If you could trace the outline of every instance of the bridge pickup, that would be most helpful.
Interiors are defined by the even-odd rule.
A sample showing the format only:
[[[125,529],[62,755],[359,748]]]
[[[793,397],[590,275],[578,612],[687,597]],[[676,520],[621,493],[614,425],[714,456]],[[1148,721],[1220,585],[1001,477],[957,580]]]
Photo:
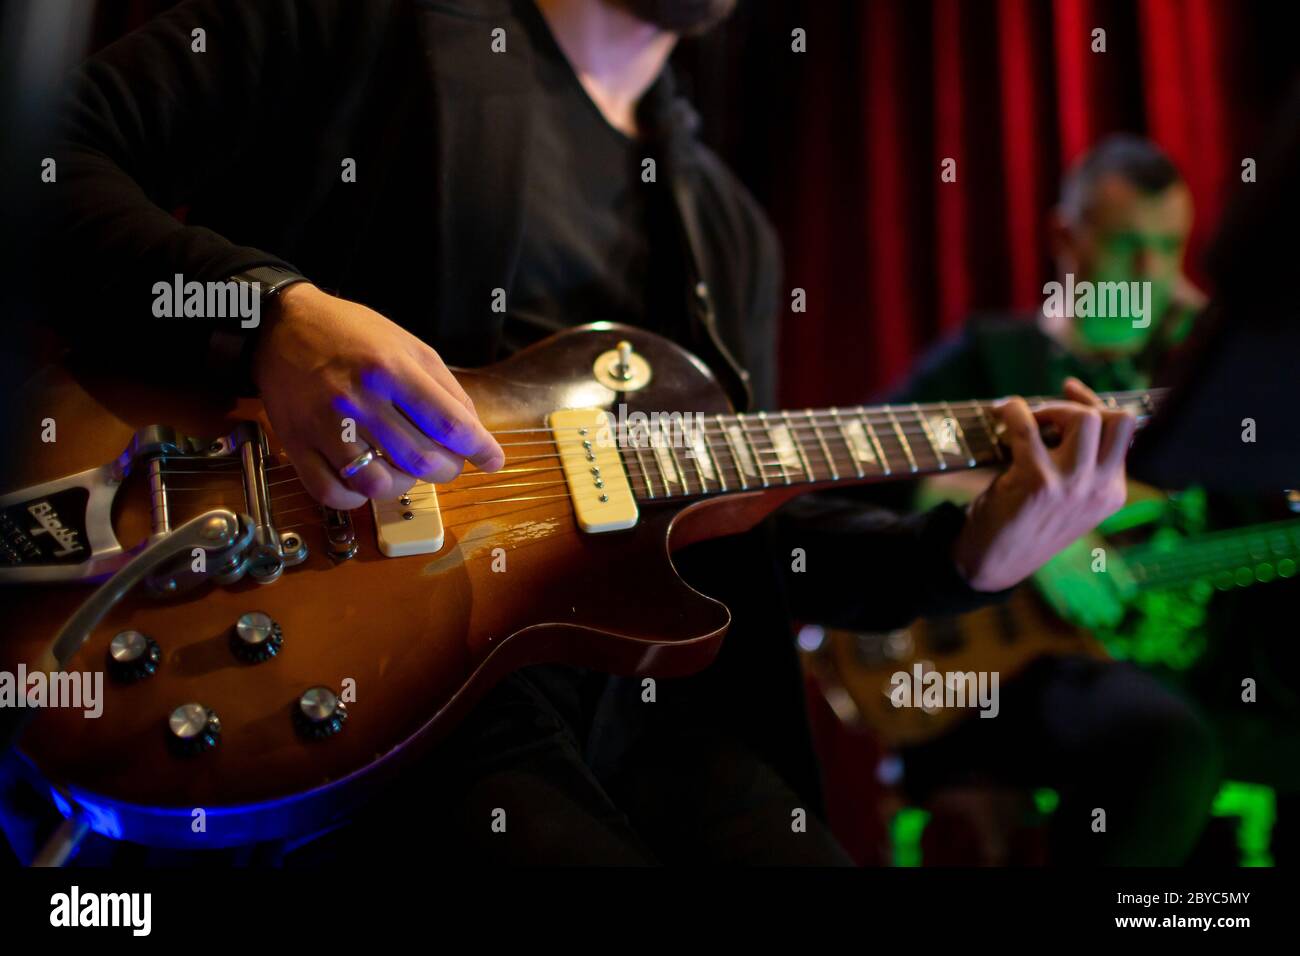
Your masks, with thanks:
[[[426,482],[417,483],[399,499],[372,502],[378,545],[381,552],[388,557],[400,557],[422,554],[431,554],[440,550],[444,542],[444,529],[434,485]]]
[[[636,501],[627,476],[608,412],[598,408],[555,410],[547,418],[566,479],[578,526],[585,532],[594,534],[631,528],[636,525],[639,515]]]

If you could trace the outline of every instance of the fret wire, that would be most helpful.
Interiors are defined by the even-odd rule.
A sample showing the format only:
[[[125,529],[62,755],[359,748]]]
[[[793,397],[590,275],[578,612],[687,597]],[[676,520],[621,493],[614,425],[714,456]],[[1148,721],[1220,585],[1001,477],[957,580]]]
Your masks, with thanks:
[[[687,449],[687,457],[693,462],[701,488],[701,493],[708,493],[708,489],[704,472],[699,463],[699,453],[695,445],[693,438],[693,426],[689,426],[686,430],[690,443]]]
[[[740,426],[741,435],[749,449],[751,455],[758,472],[763,487],[768,488],[770,484],[765,473],[765,469],[749,436],[749,430],[746,425],[744,414],[742,413],[735,416]]]
[[[783,479],[786,485],[792,484],[791,478],[782,455],[775,451],[775,441],[773,438],[765,411],[758,411],[758,418],[769,443],[772,447],[777,456]]]
[[[720,484],[720,490],[725,493],[728,489],[727,488],[724,471],[716,455],[713,450],[709,439],[707,427],[702,427],[704,447],[712,462]]]
[[[946,471],[948,467],[947,463],[933,434],[933,428],[917,403],[912,403],[912,407],[917,418],[921,425],[928,443],[934,453],[939,471]]]
[[[655,496],[651,482],[643,459],[641,449],[637,442],[635,430],[631,437],[633,452],[641,472],[644,478],[648,493],[652,500]]]
[[[990,422],[985,410],[984,404],[982,402],[975,403],[975,407],[984,429],[988,436],[994,453],[998,461],[1002,461],[1004,457],[1000,444],[997,438],[996,431],[991,427]]]
[[[787,430],[795,447],[796,452],[801,462],[805,474],[809,480],[814,482],[817,480],[815,475],[811,469],[811,464],[802,446],[802,443],[796,434],[788,411],[783,411],[782,415],[787,425]]]
[[[992,451],[984,444],[987,440],[987,430],[984,426],[983,418],[976,412],[966,414],[966,418],[962,420],[963,411],[954,408],[954,412],[963,423],[963,430],[972,456],[978,458]]]
[[[831,456],[829,448],[819,427],[816,422],[811,409],[805,409],[805,414],[813,428],[824,457],[825,457],[829,468],[831,480],[839,480],[838,470]]]
[[[882,445],[863,407],[858,405],[857,410],[858,414],[862,419],[882,467],[885,476],[891,476],[893,471],[891,463],[885,455]]]
[[[688,495],[691,493],[689,486],[689,482],[685,471],[681,466],[674,449],[674,442],[669,438],[665,443],[664,438],[664,434],[661,428],[659,433],[661,444],[666,444],[668,454],[674,470],[677,474],[681,481],[683,494]]]
[[[746,490],[748,485],[734,441],[730,433],[724,425],[721,414],[715,416],[725,441],[731,452],[736,471],[740,479],[741,490]]]
[[[885,408],[889,418],[892,423],[894,431],[899,440],[903,450],[908,460],[911,471],[915,474],[920,470],[913,454],[911,448],[893,411],[891,406],[886,405]]]
[[[659,474],[659,479],[664,488],[664,497],[668,498],[672,497],[673,493],[664,472],[662,460],[654,447],[648,426],[646,432],[647,449],[649,450],[651,459],[655,464]]]
[[[866,477],[860,460],[849,440],[842,421],[839,416],[838,408],[831,408],[831,413],[837,430],[848,454],[858,478]]]
[[[941,403],[943,408],[947,415],[954,422],[954,431],[958,440],[959,447],[961,448],[966,456],[968,465],[972,467],[976,466],[976,459],[970,447],[965,438],[964,429],[959,418],[946,401]]]

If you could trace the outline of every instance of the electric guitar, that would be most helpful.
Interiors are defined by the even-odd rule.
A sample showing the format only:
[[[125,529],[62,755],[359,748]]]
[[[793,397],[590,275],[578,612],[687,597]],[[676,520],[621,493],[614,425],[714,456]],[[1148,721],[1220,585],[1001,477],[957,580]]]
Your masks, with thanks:
[[[731,618],[726,606],[688,587],[675,572],[670,553],[692,542],[744,531],[795,495],[840,484],[889,480],[997,464],[1005,456],[987,402],[737,414],[708,367],[678,346],[643,330],[600,323],[563,332],[492,366],[455,373],[508,457],[495,475],[468,466],[458,479],[347,513],[321,508],[309,499],[271,433],[259,403],[247,400],[220,408],[207,398],[55,367],[30,384],[31,402],[17,417],[30,438],[6,464],[0,501],[0,600],[6,627],[0,650],[4,669],[104,675],[100,717],[73,707],[44,707],[16,739],[27,764],[63,810],[109,836],[162,846],[223,846],[313,832],[358,804],[378,785],[435,743],[495,681],[525,664],[564,661],[615,673],[670,677],[700,670],[714,657]],[[1146,417],[1155,407],[1151,393],[1122,393],[1106,399]],[[205,812],[205,832],[192,827],[196,807]]]
[[[1170,507],[1157,528],[1143,540],[1114,546],[1115,537],[1138,526],[1124,520],[1123,512],[1048,562],[1033,576],[1034,587],[1060,617],[1078,626],[1089,628],[1114,657],[1181,671],[1191,666],[1205,650],[1205,611],[1214,592],[1236,590],[1295,576],[1300,568],[1300,518],[1190,534],[1180,524],[1177,507]]]
[[[1300,569],[1300,520],[1292,519],[1186,536],[1167,526],[1148,540],[1121,546],[1103,534],[1110,522],[1058,554],[1004,602],[958,616],[925,619],[893,632],[828,631],[823,642],[803,658],[826,687],[841,687],[848,699],[843,715],[868,727],[889,747],[917,745],[936,738],[970,716],[969,710],[893,706],[890,694],[895,673],[912,674],[918,664],[923,673],[997,672],[1003,686],[1041,656],[1115,657],[1179,669],[1187,667],[1203,648],[1205,607],[1213,593],[1294,577]]]

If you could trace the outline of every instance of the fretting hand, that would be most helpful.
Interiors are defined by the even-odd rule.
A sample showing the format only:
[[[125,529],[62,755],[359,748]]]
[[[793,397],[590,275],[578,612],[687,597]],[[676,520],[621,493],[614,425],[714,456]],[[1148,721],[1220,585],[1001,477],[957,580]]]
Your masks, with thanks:
[[[1124,505],[1126,497],[1125,457],[1137,424],[1132,414],[1106,408],[1096,394],[1076,379],[1068,379],[1065,386],[1065,400],[1046,404],[1031,412],[1023,398],[1009,399],[998,408],[998,415],[1005,428],[1003,437],[1011,452],[1012,462],[968,508],[967,520],[954,545],[953,556],[960,572],[974,590],[999,591],[1021,582],[1052,557]],[[1061,438],[1056,446],[1048,449],[1039,432],[1042,425],[1053,425]]]

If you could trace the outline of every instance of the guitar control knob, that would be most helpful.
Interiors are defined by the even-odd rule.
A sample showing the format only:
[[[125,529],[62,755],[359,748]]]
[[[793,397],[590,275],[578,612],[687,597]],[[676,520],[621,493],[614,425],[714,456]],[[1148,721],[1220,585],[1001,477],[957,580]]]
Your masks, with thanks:
[[[112,638],[108,652],[108,668],[113,678],[126,683],[133,682],[153,675],[158,669],[161,659],[161,651],[158,644],[139,631],[128,630],[119,633]]]
[[[280,625],[264,612],[255,611],[241,615],[235,624],[231,637],[231,647],[236,656],[247,663],[255,663],[267,660],[278,653],[283,643],[283,637]]]
[[[221,730],[220,721],[215,711],[199,703],[188,703],[176,708],[170,716],[168,721],[170,742],[174,751],[182,755],[190,756],[212,749],[219,743]]]
[[[294,712],[295,722],[301,732],[310,737],[319,738],[329,737],[341,731],[347,719],[346,707],[335,692],[325,686],[317,686],[309,689],[300,696],[296,704]]]

